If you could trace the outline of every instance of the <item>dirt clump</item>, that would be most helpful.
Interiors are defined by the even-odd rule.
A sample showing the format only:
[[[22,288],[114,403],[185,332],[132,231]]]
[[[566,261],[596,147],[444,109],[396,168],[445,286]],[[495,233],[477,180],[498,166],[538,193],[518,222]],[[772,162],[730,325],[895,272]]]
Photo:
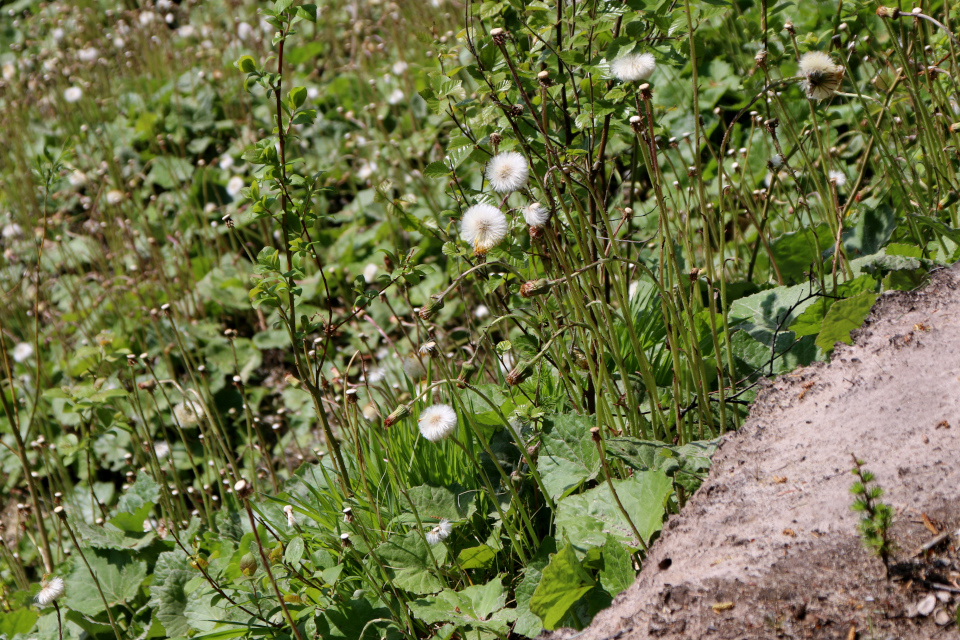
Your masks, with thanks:
[[[667,522],[635,584],[620,595],[583,633],[562,629],[545,637],[558,640],[576,637],[580,640],[712,638],[956,638],[955,616],[960,594],[960,351],[960,269],[956,266],[932,273],[930,284],[919,292],[883,295],[851,346],[838,345],[829,364],[819,363],[766,383],[742,429],[723,438],[707,480],[680,513]],[[852,454],[863,460],[885,492],[882,499],[897,511],[891,533],[898,549],[888,581],[881,560],[864,549],[857,531],[858,515],[851,510]]]

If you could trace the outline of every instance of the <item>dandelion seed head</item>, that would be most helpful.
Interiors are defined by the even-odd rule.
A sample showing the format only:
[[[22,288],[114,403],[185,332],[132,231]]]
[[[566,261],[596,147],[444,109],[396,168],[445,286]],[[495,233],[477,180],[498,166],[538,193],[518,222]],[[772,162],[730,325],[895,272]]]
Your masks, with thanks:
[[[402,365],[404,372],[411,380],[416,381],[426,376],[426,371],[420,359],[414,354],[410,354],[403,358]]]
[[[40,591],[35,597],[35,602],[42,607],[46,607],[64,595],[65,589],[64,580],[60,577],[55,577],[44,582]]]
[[[376,280],[377,274],[379,270],[379,266],[375,263],[371,263],[365,266],[363,271],[363,275],[364,281],[368,284],[372,283]]]
[[[845,174],[840,171],[836,170],[830,170],[828,173],[828,179],[835,184],[838,188],[843,186],[847,183],[847,178]]]
[[[15,362],[21,363],[29,359],[33,355],[34,351],[33,346],[25,342],[21,342],[15,346],[12,352],[12,356]]]
[[[226,189],[229,196],[234,199],[238,196],[245,185],[244,179],[240,176],[232,176],[227,184]]]
[[[523,214],[526,224],[531,227],[543,227],[549,219],[549,210],[536,202],[529,205],[523,209]]]
[[[486,305],[480,304],[474,309],[473,314],[476,319],[482,320],[489,317],[490,313],[489,309]]]
[[[81,88],[77,86],[72,86],[63,91],[65,92],[63,94],[65,102],[71,103],[75,103],[79,101],[83,96],[83,92]]]
[[[436,404],[427,408],[422,412],[418,421],[418,425],[421,433],[425,439],[432,442],[436,442],[451,435],[457,429],[457,415],[453,408],[445,404]]]
[[[118,205],[123,201],[124,197],[124,192],[114,189],[107,192],[105,197],[107,204],[112,205]]]
[[[634,82],[646,80],[652,75],[656,67],[656,61],[654,57],[651,53],[631,53],[617,59],[610,64],[610,70],[613,76],[623,82]]]
[[[496,155],[487,165],[486,177],[494,191],[501,193],[509,193],[517,190],[524,186],[528,178],[529,170],[526,158],[518,152],[508,151]]]
[[[157,459],[161,461],[168,457],[170,453],[170,448],[169,444],[165,441],[161,441],[154,442],[153,446]]]
[[[448,538],[452,530],[452,525],[448,519],[445,518],[440,520],[439,524],[431,529],[426,535],[426,539],[429,544],[434,545]]]
[[[506,217],[497,207],[487,204],[477,204],[470,207],[466,212],[461,222],[461,236],[463,240],[472,245],[477,255],[482,255],[498,244],[506,237],[508,230],[508,225]]]
[[[820,100],[831,97],[839,89],[844,72],[844,67],[835,64],[828,54],[820,51],[811,51],[804,54],[799,60],[799,72],[802,77],[801,86],[806,95],[809,99]]]

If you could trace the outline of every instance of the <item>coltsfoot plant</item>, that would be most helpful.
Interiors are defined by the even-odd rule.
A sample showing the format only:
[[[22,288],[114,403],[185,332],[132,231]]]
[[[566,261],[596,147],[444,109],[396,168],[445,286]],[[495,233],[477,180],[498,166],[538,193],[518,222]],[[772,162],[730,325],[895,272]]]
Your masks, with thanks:
[[[6,2],[0,28],[0,458],[5,506],[0,549],[0,635],[43,640],[93,638],[474,639],[536,637],[544,628],[583,627],[633,580],[662,524],[700,486],[719,436],[741,425],[759,380],[826,356],[860,324],[881,292],[918,286],[931,268],[960,258],[960,110],[953,6],[936,0],[917,13],[860,2],[433,0],[427,2],[192,0]],[[887,531],[881,503],[865,488],[870,540]]]

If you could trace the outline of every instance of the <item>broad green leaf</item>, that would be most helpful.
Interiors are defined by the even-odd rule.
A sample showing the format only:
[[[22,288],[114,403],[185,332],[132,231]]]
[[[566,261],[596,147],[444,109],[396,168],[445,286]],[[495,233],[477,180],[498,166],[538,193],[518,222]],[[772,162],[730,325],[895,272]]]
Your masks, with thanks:
[[[585,482],[596,477],[600,467],[599,454],[588,430],[596,424],[592,419],[574,414],[563,414],[545,417],[541,440],[541,448],[537,465],[547,491],[554,500],[558,500],[574,490]]]
[[[434,178],[443,177],[452,173],[447,165],[440,161],[431,163],[424,169],[423,173],[425,177]]]
[[[605,482],[595,488],[581,494],[567,497],[560,501],[557,509],[556,524],[558,531],[582,552],[591,547],[604,545],[608,533],[634,549],[641,546],[629,524],[625,519],[610,491],[609,485]],[[637,471],[628,480],[614,480],[614,485],[621,502],[634,525],[646,541],[661,528],[666,499],[672,492],[672,482],[662,470]]]
[[[426,485],[410,488],[408,493],[420,516],[423,520],[444,518],[454,521],[463,517],[463,513],[457,508],[457,496],[448,487],[437,487]],[[402,506],[409,510],[409,506],[405,501]]]
[[[105,598],[110,606],[131,601],[136,597],[142,582],[147,574],[147,562],[133,560],[130,553],[112,550],[98,550],[87,548],[84,552],[84,556],[98,579]],[[66,593],[65,602],[68,607],[89,616],[94,616],[105,610],[104,605],[90,572],[85,564],[79,560],[74,562],[73,569],[66,580]]]
[[[832,305],[823,320],[821,330],[816,340],[816,344],[825,352],[832,351],[836,342],[852,344],[851,332],[860,327],[876,300],[877,294],[870,292],[865,292],[851,298],[837,301]]]
[[[600,582],[604,589],[613,597],[631,586],[635,580],[636,576],[630,555],[620,542],[616,541],[612,536],[608,536],[602,550],[604,565],[600,572]]]
[[[541,580],[530,601],[530,610],[541,619],[545,629],[553,630],[580,598],[593,588],[595,582],[583,568],[573,548],[573,544],[568,544],[554,556],[543,571]]]
[[[826,224],[819,224],[815,229],[805,228],[799,231],[785,233],[770,243],[771,252],[781,275],[786,283],[793,284],[806,280],[805,274],[815,269],[816,258],[818,254],[816,241],[819,241],[819,250],[821,254],[830,245],[827,241],[829,230]]]
[[[129,513],[134,513],[141,510],[145,503],[151,503],[156,504],[160,496],[160,487],[157,483],[149,474],[144,471],[140,471],[134,483],[120,498],[118,502],[118,511]]]
[[[483,569],[488,568],[493,565],[493,562],[496,557],[496,551],[486,544],[461,550],[458,557],[458,564],[464,569]]]
[[[538,636],[543,630],[542,620],[530,611],[529,603],[541,580],[543,569],[549,564],[551,556],[556,553],[556,540],[552,537],[547,537],[542,541],[536,554],[526,565],[523,569],[523,578],[516,589],[517,619],[514,629],[514,633],[531,638]]]
[[[0,635],[11,638],[18,634],[26,634],[31,630],[38,620],[38,614],[34,611],[28,608],[22,608],[22,609],[0,614]]]
[[[188,159],[171,156],[161,156],[154,160],[151,169],[147,175],[147,182],[154,184],[164,189],[171,190],[178,189],[192,177],[194,169],[193,165]]]
[[[189,566],[186,556],[180,551],[162,553],[157,560],[154,572],[154,580],[150,590],[151,595],[150,606],[155,612],[167,635],[171,637],[188,635],[190,627],[185,614],[188,599],[183,586],[196,574]]]
[[[376,552],[384,564],[392,572],[394,583],[399,587],[418,595],[438,592],[443,589],[443,585],[433,573],[435,566],[430,554],[441,566],[446,558],[446,546],[441,544],[434,545],[429,548],[419,532],[410,531],[403,535],[395,535],[377,547]]]

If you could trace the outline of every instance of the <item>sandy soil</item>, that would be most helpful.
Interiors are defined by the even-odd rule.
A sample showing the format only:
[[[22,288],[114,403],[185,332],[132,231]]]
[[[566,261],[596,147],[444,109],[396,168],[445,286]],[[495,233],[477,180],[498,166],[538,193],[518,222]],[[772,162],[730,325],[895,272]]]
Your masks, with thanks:
[[[620,595],[582,634],[564,629],[549,635],[550,639],[602,640],[652,638],[957,638],[955,614],[960,593],[960,561],[957,553],[960,518],[960,268],[934,272],[931,283],[920,292],[883,295],[852,346],[838,346],[829,364],[820,363],[765,384],[743,429],[724,438],[708,479],[680,514],[669,520],[634,586]],[[863,460],[886,491],[884,500],[898,511],[892,533],[899,548],[892,580],[885,580],[882,561],[864,550],[857,533],[858,515],[851,511],[852,454]],[[935,538],[934,531],[948,534],[930,551],[916,555],[917,548]]]

